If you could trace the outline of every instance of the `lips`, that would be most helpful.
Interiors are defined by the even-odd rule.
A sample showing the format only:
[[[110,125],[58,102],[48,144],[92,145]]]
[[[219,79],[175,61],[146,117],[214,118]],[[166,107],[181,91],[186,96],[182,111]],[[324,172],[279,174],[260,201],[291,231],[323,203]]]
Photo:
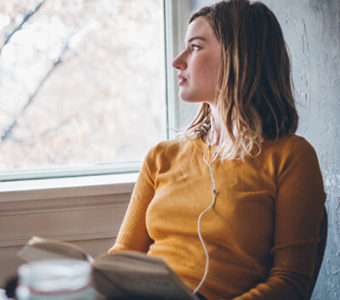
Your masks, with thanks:
[[[184,76],[180,75],[178,75],[178,85],[180,85],[180,86],[184,84],[187,80]]]

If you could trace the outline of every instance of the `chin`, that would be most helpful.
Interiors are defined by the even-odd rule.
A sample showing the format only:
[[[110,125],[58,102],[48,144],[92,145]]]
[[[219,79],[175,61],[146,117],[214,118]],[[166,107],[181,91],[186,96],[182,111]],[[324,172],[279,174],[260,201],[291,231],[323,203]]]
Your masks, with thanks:
[[[185,102],[193,103],[200,102],[196,100],[195,100],[188,98],[190,99],[186,98],[180,97],[181,100]]]
[[[180,99],[186,102],[193,103],[204,103],[208,102],[209,103],[214,101],[208,101],[207,99],[215,98],[208,93],[203,93],[198,91],[192,92],[187,91],[189,90],[181,90],[180,88],[178,95]]]
[[[190,96],[192,95],[187,95],[180,93],[179,95],[180,99],[186,102],[196,103],[200,102],[204,101],[202,100],[198,97]]]

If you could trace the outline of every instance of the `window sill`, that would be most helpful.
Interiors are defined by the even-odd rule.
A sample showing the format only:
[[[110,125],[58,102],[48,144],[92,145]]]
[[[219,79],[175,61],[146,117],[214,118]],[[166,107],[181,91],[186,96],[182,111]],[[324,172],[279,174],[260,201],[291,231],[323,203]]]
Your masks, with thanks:
[[[88,241],[113,241],[117,233],[126,210],[138,173],[89,176],[62,178],[16,181],[0,182],[0,229],[0,257],[2,247],[16,247],[24,245],[32,235],[73,242]]]
[[[0,282],[11,274],[15,274],[17,267],[23,262],[17,258],[17,251],[34,235],[72,243],[82,248],[92,256],[96,256],[111,247],[116,237],[128,204],[138,173],[127,173],[123,174],[71,177],[48,179],[21,180],[14,181],[0,182],[0,264],[3,268],[0,272]]]
[[[61,198],[70,197],[79,197],[96,196],[112,194],[118,194],[131,193],[138,175],[138,173],[127,173],[125,174],[99,175],[93,176],[86,176],[62,178],[45,179],[25,180],[2,182],[0,182],[0,202],[17,201],[41,199]]]

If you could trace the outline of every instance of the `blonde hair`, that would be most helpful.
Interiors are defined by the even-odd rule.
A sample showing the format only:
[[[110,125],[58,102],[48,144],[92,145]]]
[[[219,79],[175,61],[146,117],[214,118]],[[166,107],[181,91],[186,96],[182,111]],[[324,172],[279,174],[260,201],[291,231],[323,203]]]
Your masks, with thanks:
[[[275,139],[290,133],[296,133],[298,118],[292,91],[291,72],[290,62],[281,28],[275,16],[264,4],[257,2],[250,4],[248,0],[231,0],[229,1],[222,1],[214,5],[202,8],[190,18],[189,23],[200,17],[206,18],[222,46],[222,63],[220,71],[221,83],[218,89],[217,109],[221,120],[214,120],[220,123],[221,131],[220,142],[218,149],[221,159],[243,159],[247,156],[260,153],[263,140],[268,139]],[[186,136],[197,138],[205,136],[210,122],[211,112],[209,104],[203,103],[199,112],[186,131]]]

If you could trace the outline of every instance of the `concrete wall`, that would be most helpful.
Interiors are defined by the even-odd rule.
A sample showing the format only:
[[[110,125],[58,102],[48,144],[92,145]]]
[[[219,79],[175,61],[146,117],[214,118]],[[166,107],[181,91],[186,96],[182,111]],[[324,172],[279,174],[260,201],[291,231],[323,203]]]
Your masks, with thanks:
[[[291,0],[281,4],[269,0],[269,4],[278,16],[282,25],[291,52],[293,67],[293,73],[297,96],[298,106],[301,119],[298,133],[306,137],[313,145],[317,151],[323,175],[327,198],[327,208],[329,219],[329,231],[325,257],[318,282],[312,299],[332,300],[340,299],[340,160],[340,32],[340,0],[311,0],[295,1]]]
[[[340,0],[262,0],[276,15],[282,27],[291,55],[298,110],[300,115],[298,134],[307,138],[317,151],[323,175],[325,187],[327,194],[327,207],[329,219],[329,231],[325,257],[315,291],[312,300],[333,300],[340,299],[340,121]],[[217,1],[198,0],[195,4],[197,8]]]

